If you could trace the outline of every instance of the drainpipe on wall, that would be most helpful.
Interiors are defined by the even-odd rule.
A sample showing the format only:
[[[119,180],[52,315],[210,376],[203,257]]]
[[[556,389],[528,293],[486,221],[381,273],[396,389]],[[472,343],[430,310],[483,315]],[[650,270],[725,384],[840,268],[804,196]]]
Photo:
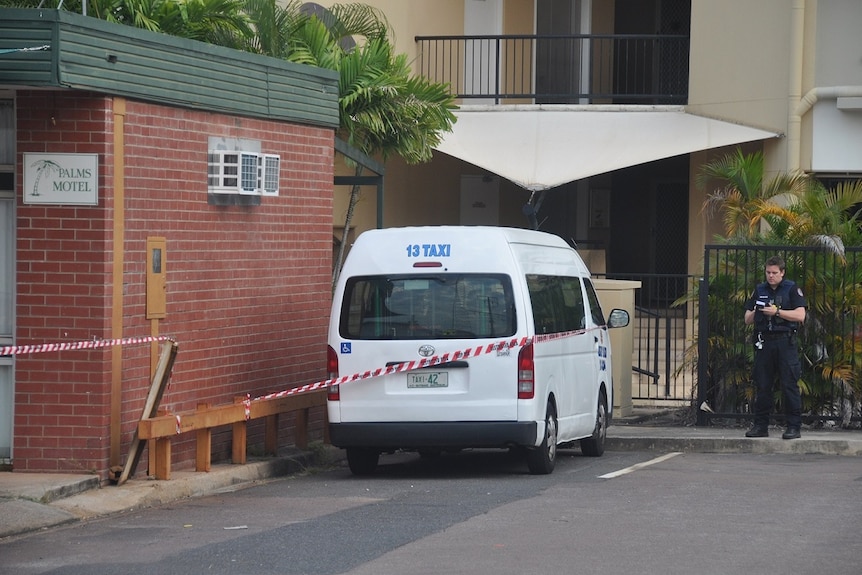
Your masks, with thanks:
[[[815,105],[818,100],[825,100],[829,99],[836,100],[839,98],[862,97],[862,86],[855,86],[852,85],[848,86],[817,87],[807,92],[805,96],[801,98],[796,109],[796,114],[801,117],[811,109]]]
[[[803,114],[798,111],[802,92],[802,76],[804,60],[804,26],[805,0],[794,0],[792,9],[791,24],[789,86],[789,98],[787,136],[787,149],[786,172],[791,173],[800,169],[801,163],[801,122]]]
[[[833,86],[831,87],[816,87],[808,91],[805,95],[795,103],[791,100],[791,107],[790,118],[796,122],[792,140],[790,128],[788,132],[788,173],[799,169],[801,164],[800,137],[800,130],[801,118],[810,111],[819,100],[836,100],[843,97],[862,97],[862,86]],[[790,122],[789,127],[795,125]]]

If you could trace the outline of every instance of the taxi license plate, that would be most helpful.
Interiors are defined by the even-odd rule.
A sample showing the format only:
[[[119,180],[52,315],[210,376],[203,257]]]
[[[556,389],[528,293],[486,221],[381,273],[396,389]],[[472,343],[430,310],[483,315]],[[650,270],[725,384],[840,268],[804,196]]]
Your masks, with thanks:
[[[448,387],[448,372],[430,372],[422,371],[420,372],[411,372],[407,373],[407,388],[443,388]]]

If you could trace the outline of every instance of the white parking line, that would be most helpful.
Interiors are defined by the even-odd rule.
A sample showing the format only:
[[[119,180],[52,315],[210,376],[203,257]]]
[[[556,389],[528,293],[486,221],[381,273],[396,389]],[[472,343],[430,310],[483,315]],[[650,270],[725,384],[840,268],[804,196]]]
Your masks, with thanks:
[[[683,452],[672,452],[645,462],[636,464],[626,468],[599,476],[599,478],[608,479],[615,478],[664,461],[681,454]]]

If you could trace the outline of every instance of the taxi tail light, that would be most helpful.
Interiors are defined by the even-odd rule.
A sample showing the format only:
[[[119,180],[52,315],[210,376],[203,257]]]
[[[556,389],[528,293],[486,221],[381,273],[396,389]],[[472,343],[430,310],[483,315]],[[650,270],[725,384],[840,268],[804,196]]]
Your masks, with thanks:
[[[338,356],[334,349],[330,346],[327,347],[327,359],[326,363],[327,379],[333,379],[338,377]],[[340,401],[340,390],[338,384],[333,384],[328,387],[327,398],[330,401]]]
[[[533,344],[530,343],[522,347],[518,355],[518,399],[533,399],[535,392],[534,367],[534,361]]]

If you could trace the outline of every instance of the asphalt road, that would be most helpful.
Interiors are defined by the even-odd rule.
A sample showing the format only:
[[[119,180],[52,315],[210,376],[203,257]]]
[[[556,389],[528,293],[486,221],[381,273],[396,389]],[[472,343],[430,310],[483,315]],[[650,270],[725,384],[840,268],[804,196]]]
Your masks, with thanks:
[[[563,451],[553,475],[529,476],[522,460],[501,452],[472,452],[428,462],[410,454],[382,457],[378,475],[370,478],[354,478],[345,467],[280,479],[248,488],[34,533],[0,542],[0,573],[23,575],[51,573],[128,575],[162,573],[365,575],[480,574],[730,574],[859,575],[862,544],[862,458],[818,455],[689,454],[607,453],[602,458],[586,458],[576,451]]]

